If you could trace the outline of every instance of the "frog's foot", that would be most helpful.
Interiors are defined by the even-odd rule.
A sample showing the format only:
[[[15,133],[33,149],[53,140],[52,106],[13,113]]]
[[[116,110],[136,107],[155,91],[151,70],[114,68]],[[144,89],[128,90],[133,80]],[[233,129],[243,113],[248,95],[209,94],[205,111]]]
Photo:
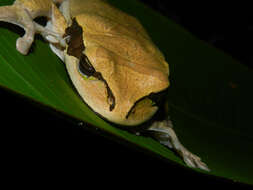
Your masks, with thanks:
[[[0,21],[8,22],[19,26],[23,28],[25,32],[24,36],[17,39],[16,43],[16,47],[19,52],[25,55],[27,54],[34,40],[34,35],[37,33],[41,34],[47,41],[54,43],[58,43],[60,46],[65,47],[66,43],[62,36],[64,32],[64,17],[59,14],[61,14],[54,4],[49,8],[47,13],[42,13],[39,7],[35,7],[35,11],[31,12],[30,13],[20,1],[16,1],[13,5],[9,6],[4,6],[0,7]],[[40,25],[33,20],[35,18],[39,16],[46,16],[53,21],[57,26],[59,25],[63,26],[61,28],[62,31],[58,31],[50,30],[50,28],[44,27]]]
[[[156,132],[154,135],[160,142],[162,144],[171,148],[175,149],[178,153],[183,159],[186,164],[190,167],[204,169],[202,170],[210,171],[207,165],[203,162],[202,162],[200,158],[189,151],[181,144],[172,128],[172,124],[170,120],[168,119],[161,122],[157,121],[152,124],[151,127],[148,128],[148,130]]]
[[[35,29],[34,23],[33,22],[29,14],[26,10],[21,8],[18,6],[13,5],[11,6],[6,6],[0,7],[0,21],[3,21],[18,25],[19,26],[23,27],[25,31],[25,35],[21,38],[18,38],[16,45],[18,51],[23,54],[27,54],[28,51],[34,39]]]

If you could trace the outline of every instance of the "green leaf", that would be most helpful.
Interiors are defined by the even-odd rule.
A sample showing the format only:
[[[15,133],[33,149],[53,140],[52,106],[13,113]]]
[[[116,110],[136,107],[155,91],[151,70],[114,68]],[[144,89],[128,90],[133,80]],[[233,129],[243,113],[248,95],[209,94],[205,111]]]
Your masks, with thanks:
[[[251,114],[253,91],[251,86],[253,82],[253,72],[219,50],[199,40],[176,24],[135,0],[122,1],[110,0],[113,5],[138,18],[147,30],[155,43],[165,55],[167,61],[170,65],[170,77],[171,85],[168,96],[171,112],[171,116],[177,133],[183,144],[203,159],[212,170],[208,175],[213,175],[253,185],[253,128],[251,122]],[[74,89],[68,77],[63,64],[50,50],[47,44],[39,39],[35,41],[32,52],[28,56],[24,56],[18,53],[15,48],[15,42],[19,35],[0,24],[0,86],[10,89],[35,101],[59,111],[79,120],[89,123],[113,135],[179,164],[184,165],[183,161],[171,151],[150,138],[137,136],[115,127],[104,121],[92,112],[82,101]],[[1,0],[0,5],[12,4],[13,0]],[[197,172],[205,172],[197,169]]]

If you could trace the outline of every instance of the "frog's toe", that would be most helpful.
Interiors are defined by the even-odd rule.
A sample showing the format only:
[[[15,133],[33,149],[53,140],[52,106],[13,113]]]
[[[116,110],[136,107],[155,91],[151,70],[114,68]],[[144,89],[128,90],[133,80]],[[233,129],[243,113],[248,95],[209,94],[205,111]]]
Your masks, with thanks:
[[[197,156],[186,150],[185,150],[181,152],[183,153],[182,154],[184,162],[190,167],[194,168],[198,168],[202,169],[206,171],[210,171],[210,170],[206,164],[205,163],[201,161],[201,158]]]
[[[33,43],[33,35],[32,38],[28,38],[22,37],[23,38],[18,38],[16,42],[16,48],[21,54],[26,55],[28,52],[30,48],[32,43]]]

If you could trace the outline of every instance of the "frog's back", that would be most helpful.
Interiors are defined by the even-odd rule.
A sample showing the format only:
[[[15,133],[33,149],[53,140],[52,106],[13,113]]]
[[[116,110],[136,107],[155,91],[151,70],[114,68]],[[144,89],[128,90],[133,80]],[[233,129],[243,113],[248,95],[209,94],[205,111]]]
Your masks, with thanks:
[[[102,17],[107,18],[115,22],[121,23],[121,24],[127,26],[125,27],[131,26],[135,28],[140,32],[147,38],[149,38],[149,37],[145,30],[139,22],[133,17],[111,6],[104,0],[72,0],[70,1],[71,13],[72,17],[85,13],[85,14],[98,15]]]

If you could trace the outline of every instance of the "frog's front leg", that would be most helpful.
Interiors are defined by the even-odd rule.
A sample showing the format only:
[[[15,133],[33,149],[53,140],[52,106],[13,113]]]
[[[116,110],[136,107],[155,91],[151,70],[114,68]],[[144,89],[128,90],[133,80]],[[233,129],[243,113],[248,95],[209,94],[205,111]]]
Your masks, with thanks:
[[[173,131],[173,126],[171,121],[168,117],[166,120],[160,121],[156,121],[147,129],[150,131],[156,132],[155,133],[155,138],[157,138],[160,142],[162,144],[171,148],[175,149],[178,153],[183,159],[186,164],[191,167],[195,168],[199,168],[204,170],[209,171],[209,169],[205,163],[201,161],[201,159],[200,158],[189,151],[182,145],[178,139],[176,134],[174,130]]]
[[[65,27],[67,27],[63,16],[51,0],[36,0],[32,1],[28,0],[16,0],[13,5],[0,7],[0,21],[8,22],[17,25],[25,29],[25,36],[18,38],[16,43],[16,47],[19,52],[23,54],[27,54],[34,40],[34,35],[37,33],[41,34],[47,41],[54,43],[58,43],[62,46],[65,46],[64,39],[62,38],[64,31]],[[50,28],[41,26],[33,20],[35,18],[39,16],[44,16],[53,21],[53,25],[57,26],[61,25],[61,31],[55,27]]]
[[[16,47],[19,52],[26,55],[34,39],[35,29],[35,27],[32,19],[29,14],[25,9],[21,8],[18,6],[12,5],[14,6],[5,6],[0,8],[0,21],[3,21],[18,25],[19,26],[20,26],[25,29],[25,34],[22,38],[18,38],[18,39],[16,43]]]

